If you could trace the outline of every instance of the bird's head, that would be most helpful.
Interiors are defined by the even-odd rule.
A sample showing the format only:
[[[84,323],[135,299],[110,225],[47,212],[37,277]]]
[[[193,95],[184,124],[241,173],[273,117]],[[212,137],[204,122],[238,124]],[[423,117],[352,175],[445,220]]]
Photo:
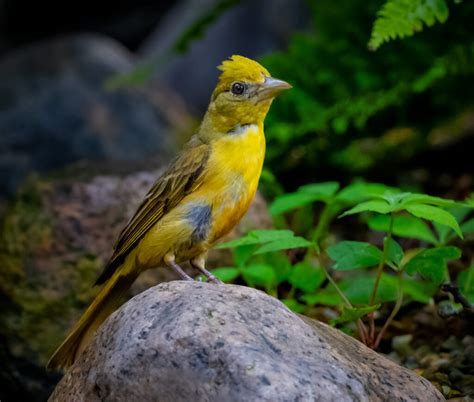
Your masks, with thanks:
[[[202,135],[207,136],[212,132],[222,135],[233,131],[241,126],[252,124],[262,124],[273,99],[282,91],[292,87],[284,81],[272,78],[269,72],[257,62],[239,55],[234,55],[228,60],[223,61],[218,69],[222,71],[215,89],[212,95],[211,100],[200,130]]]

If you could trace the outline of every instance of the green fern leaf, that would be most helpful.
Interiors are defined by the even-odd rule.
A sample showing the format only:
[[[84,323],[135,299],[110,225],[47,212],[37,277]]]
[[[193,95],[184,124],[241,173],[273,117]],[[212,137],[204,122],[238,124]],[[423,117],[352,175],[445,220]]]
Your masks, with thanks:
[[[414,33],[422,30],[424,25],[431,26],[437,21],[443,23],[448,19],[449,11],[446,0],[388,0],[382,7],[374,24],[370,40],[368,45],[371,50],[375,50],[385,42],[397,38],[402,38],[408,36],[412,36]]]

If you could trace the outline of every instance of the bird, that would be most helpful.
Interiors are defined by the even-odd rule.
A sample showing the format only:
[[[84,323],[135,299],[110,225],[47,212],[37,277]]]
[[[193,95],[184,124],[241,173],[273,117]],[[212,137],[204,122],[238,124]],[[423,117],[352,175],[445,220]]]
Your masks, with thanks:
[[[238,55],[233,55],[218,66],[220,73],[207,110],[196,132],[153,185],[134,215],[122,231],[114,247],[113,254],[95,284],[103,286],[91,304],[53,355],[46,366],[50,369],[66,369],[71,366],[90,341],[97,328],[118,306],[120,301],[136,278],[145,270],[166,266],[173,269],[181,280],[194,280],[185,273],[180,264],[187,261],[211,282],[218,284],[223,283],[205,268],[206,253],[221,239],[233,229],[247,211],[255,195],[263,166],[265,151],[264,120],[275,97],[292,86],[287,82],[272,77],[266,68],[254,60]]]

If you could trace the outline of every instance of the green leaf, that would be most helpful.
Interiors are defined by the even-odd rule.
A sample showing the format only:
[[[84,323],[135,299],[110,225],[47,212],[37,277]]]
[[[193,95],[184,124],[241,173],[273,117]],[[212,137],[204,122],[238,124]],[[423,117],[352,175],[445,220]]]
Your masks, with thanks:
[[[345,279],[338,284],[340,288],[352,304],[365,305],[369,304],[375,281],[375,275],[361,275],[351,278]],[[397,288],[398,286],[396,277],[383,273],[381,276],[375,302],[380,303],[397,300]]]
[[[340,289],[352,304],[365,305],[369,304],[375,281],[374,275],[359,275],[348,279],[344,279],[338,283]],[[342,305],[343,303],[335,288],[330,284],[325,288],[317,291],[316,294],[304,294],[301,299],[309,305],[321,304],[324,305]],[[380,303],[397,300],[397,278],[384,273],[381,277],[378,290],[376,297],[376,303]]]
[[[354,204],[362,202],[367,200],[377,195],[381,195],[389,191],[397,191],[396,188],[386,186],[382,184],[374,183],[370,183],[358,182],[350,185],[341,190],[336,196],[335,199],[337,202],[341,202],[349,204]]]
[[[304,312],[305,310],[305,306],[299,303],[294,299],[282,299],[281,301],[291,310],[295,312],[300,314]]]
[[[448,238],[450,237],[455,237],[455,235],[453,231],[450,227],[434,222],[433,221],[433,226],[437,234],[439,240],[439,244],[444,244],[448,242]],[[454,236],[449,235],[454,234]]]
[[[413,205],[406,205],[405,209],[410,213],[415,216],[421,218],[447,226],[453,229],[457,233],[459,237],[463,237],[460,227],[453,215],[446,211],[440,208],[429,205],[419,204],[415,204]]]
[[[456,236],[449,227],[435,223],[434,226],[438,234],[441,243],[445,244],[451,240]],[[456,219],[458,223],[461,223],[471,211],[473,209],[469,206],[462,206],[460,207],[458,206],[453,208],[449,208],[448,210]],[[470,233],[474,233],[474,220],[471,220],[471,222],[467,221],[463,223],[460,227],[463,235],[469,235]]]
[[[387,249],[387,258],[389,263],[391,262],[395,267],[399,267],[404,255],[404,253],[402,247],[392,238],[387,238],[387,236],[384,240],[385,246]]]
[[[276,283],[275,279],[276,279],[274,271],[271,265],[263,264],[253,264],[239,269],[245,281],[251,286],[261,285],[262,286],[271,286]]]
[[[382,256],[382,252],[376,247],[368,243],[353,241],[342,241],[335,245],[328,247],[327,252],[329,256],[335,263],[333,268],[339,270],[347,270],[370,267],[378,264]]]
[[[249,245],[262,244],[270,242],[294,237],[294,233],[290,230],[253,230],[246,235],[238,239],[227,242],[221,244],[216,247],[217,249],[239,247],[237,246]]]
[[[448,242],[453,239],[455,235],[452,230],[447,226],[436,223],[434,223],[434,226],[438,235],[440,243],[444,244]],[[469,206],[455,204],[457,205],[446,210],[453,215],[458,223],[462,222],[471,211],[473,209]],[[460,226],[461,230],[464,235],[468,234],[468,231],[466,234],[466,228],[469,230],[469,225],[468,223],[467,228],[464,224]]]
[[[379,309],[381,304],[376,304],[376,305],[361,307],[352,308],[344,306],[341,315],[336,319],[331,322],[332,325],[341,323],[355,321],[362,317],[363,317],[370,313]]]
[[[474,193],[471,193],[469,197],[464,201],[465,204],[471,208],[474,208]]]
[[[394,218],[392,232],[394,235],[402,237],[412,238],[429,242],[436,245],[436,239],[428,225],[420,219],[410,215],[396,215]],[[390,223],[390,217],[386,215],[375,215],[368,220],[368,225],[372,230],[388,232]]]
[[[425,257],[425,256],[437,258],[441,258],[447,260],[455,259],[459,259],[462,255],[461,251],[458,247],[452,246],[446,246],[442,247],[439,247],[427,249],[420,252],[414,257]]]
[[[457,281],[459,288],[461,292],[468,300],[471,304],[474,303],[474,265],[471,265],[469,268],[459,274]]]
[[[240,274],[240,272],[238,268],[232,267],[221,267],[223,268],[218,268],[214,269],[211,271],[216,277],[220,279],[224,282],[231,282],[237,278]]]
[[[404,278],[402,283],[402,287],[404,295],[407,296],[413,300],[421,303],[428,304],[438,289],[438,285],[430,282],[421,282],[418,280],[410,278]]]
[[[445,22],[449,14],[449,10],[445,0],[387,0],[377,14],[377,18],[374,23],[370,40],[368,45],[371,50],[375,50],[385,42],[395,39],[413,35],[414,33],[422,30],[424,25],[431,26],[437,21],[441,23]]]
[[[238,267],[244,266],[249,259],[253,254],[257,246],[258,245],[251,244],[249,245],[244,245],[236,247],[233,250],[233,256],[234,262]]]
[[[394,192],[390,191],[385,193],[380,197],[385,200],[389,203],[389,204],[394,206],[396,205],[398,209],[400,207],[398,206],[413,194],[409,192]]]
[[[313,305],[320,304],[324,305],[333,306],[341,305],[342,301],[339,295],[332,285],[328,285],[325,289],[319,291],[315,294],[305,294],[301,296],[301,300],[312,306]]]
[[[255,230],[250,232],[245,236],[240,238],[220,245],[216,248],[222,248],[237,247],[239,248],[246,247],[236,252],[235,258],[238,265],[243,265],[248,260],[249,246],[262,245],[262,246],[253,251],[253,254],[260,254],[282,250],[311,246],[313,243],[301,237],[294,236],[293,232],[289,230]],[[239,254],[241,251],[242,255]]]
[[[249,236],[258,240],[261,245],[266,242],[275,241],[288,238],[294,237],[294,233],[290,230],[267,230],[261,229],[259,230],[254,230],[249,232],[248,236]]]
[[[473,209],[474,208],[467,203],[459,204],[459,203],[454,206],[455,207],[448,208],[448,210],[456,219],[459,222],[463,221],[472,211]]]
[[[386,201],[382,200],[373,200],[369,201],[363,202],[355,206],[349,210],[343,213],[340,217],[343,217],[349,215],[370,211],[385,214],[389,213],[395,210],[395,208],[387,203]]]
[[[474,233],[474,218],[472,218],[461,224],[461,230],[464,235],[466,235],[466,236]]]
[[[220,244],[215,247],[215,249],[234,248],[240,247],[241,246],[252,245],[256,245],[261,243],[258,239],[249,237],[248,235],[247,235],[240,238],[226,242]]]
[[[289,277],[293,268],[288,258],[284,254],[280,253],[269,253],[262,256],[266,264],[271,265],[275,274],[275,280],[277,285],[287,280]]]
[[[297,190],[300,192],[318,195],[323,199],[327,199],[333,196],[339,188],[339,183],[335,182],[325,182],[321,183],[315,183],[302,186]]]
[[[441,284],[446,277],[446,264],[447,260],[455,259],[459,259],[461,255],[461,251],[457,247],[451,246],[441,247],[426,249],[417,254],[406,264],[405,269],[408,274],[412,275],[416,273],[420,274],[424,278],[429,280],[437,284]]]
[[[425,204],[443,207],[450,207],[456,205],[456,202],[452,200],[428,195],[424,194],[411,193],[410,195],[403,200],[403,205],[416,204]]]
[[[317,193],[303,192],[295,192],[293,193],[285,194],[278,196],[270,206],[269,209],[270,214],[273,216],[277,215],[311,204],[316,201],[321,200],[321,195]]]
[[[262,246],[255,251],[254,254],[261,254],[278,251],[297,248],[306,248],[315,244],[301,237],[293,237],[291,238],[286,238],[268,243]]]
[[[325,279],[325,275],[322,269],[313,267],[312,265],[308,263],[303,261],[295,265],[292,270],[289,279],[290,284],[302,290],[307,293],[313,292],[323,283]]]

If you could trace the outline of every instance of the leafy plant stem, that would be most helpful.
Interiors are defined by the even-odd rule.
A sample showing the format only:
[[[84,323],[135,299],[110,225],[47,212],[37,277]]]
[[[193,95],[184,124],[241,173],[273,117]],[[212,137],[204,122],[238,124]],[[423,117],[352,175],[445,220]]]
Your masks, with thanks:
[[[403,279],[402,275],[403,271],[401,270],[398,274],[398,282],[397,299],[394,307],[390,315],[383,326],[376,339],[374,344],[374,348],[378,347],[381,341],[384,334],[402,306],[403,298],[403,286],[402,288]]]
[[[335,289],[343,301],[347,308],[353,308],[352,304],[350,302],[338,286],[327,270],[324,266],[320,267],[322,268],[328,280]]]
[[[377,271],[376,278],[371,296],[369,305],[371,306],[375,304],[378,289],[383,271],[384,266],[387,258],[388,250],[388,243],[392,236],[393,227],[394,221],[394,215],[393,212],[390,216],[390,220],[389,227],[387,234],[384,240],[384,245],[381,259],[378,266]],[[375,331],[374,312],[369,314],[369,323],[370,339],[373,341],[375,337]]]
[[[328,280],[335,289],[343,301],[347,308],[353,308],[352,304],[350,302],[338,286],[332,277],[324,266],[321,266],[321,267],[325,274]],[[367,344],[368,340],[368,336],[367,329],[361,319],[357,319],[357,325],[359,336],[361,340],[364,344]]]
[[[327,231],[329,225],[335,214],[333,206],[331,206],[329,201],[324,207],[322,211],[317,225],[313,233],[312,240],[315,243],[319,246],[319,243],[324,236]]]
[[[362,342],[366,345],[368,344],[368,336],[367,329],[362,320],[360,319],[357,320],[357,325],[359,336]]]

